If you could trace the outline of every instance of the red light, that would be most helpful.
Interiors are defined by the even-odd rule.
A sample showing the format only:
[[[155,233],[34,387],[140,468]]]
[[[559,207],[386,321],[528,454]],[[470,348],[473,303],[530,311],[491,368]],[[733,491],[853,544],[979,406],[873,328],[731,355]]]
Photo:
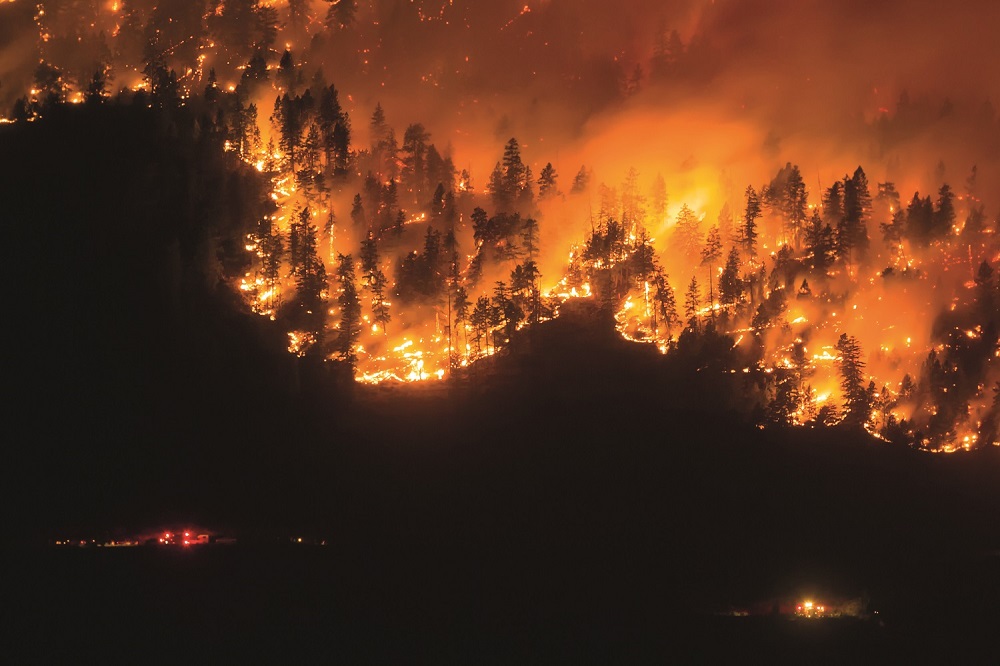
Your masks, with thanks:
[[[190,533],[186,531],[184,533],[184,537],[186,538],[190,536]]]

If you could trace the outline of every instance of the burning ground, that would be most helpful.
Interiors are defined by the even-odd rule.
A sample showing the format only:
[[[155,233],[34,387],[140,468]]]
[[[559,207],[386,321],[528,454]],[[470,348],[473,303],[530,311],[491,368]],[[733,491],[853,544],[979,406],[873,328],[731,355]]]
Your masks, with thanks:
[[[612,21],[598,5],[424,3],[233,2],[222,3],[7,3],[0,5],[9,42],[0,72],[13,137],[27,124],[147,110],[167,134],[183,137],[232,182],[247,183],[209,214],[225,221],[211,230],[187,229],[208,280],[220,279],[242,296],[248,309],[273,322],[288,353],[346,367],[362,383],[451,381],[507,347],[523,330],[556,317],[570,299],[589,299],[613,313],[618,331],[629,340],[696,360],[714,350],[705,372],[737,374],[742,416],[762,425],[824,426],[844,422],[885,440],[941,453],[997,444],[998,193],[995,189],[1000,130],[989,100],[997,82],[984,79],[977,90],[961,72],[948,34],[975,14],[970,8],[928,23],[931,10],[869,13],[863,29],[816,9],[747,17],[736,3],[628,4]],[[831,63],[832,46],[805,40],[794,26],[815,21],[871,68]],[[919,35],[940,41],[938,64],[918,71],[893,50]],[[987,59],[989,47],[977,42],[962,58]],[[761,37],[771,31],[781,36],[773,46]]]

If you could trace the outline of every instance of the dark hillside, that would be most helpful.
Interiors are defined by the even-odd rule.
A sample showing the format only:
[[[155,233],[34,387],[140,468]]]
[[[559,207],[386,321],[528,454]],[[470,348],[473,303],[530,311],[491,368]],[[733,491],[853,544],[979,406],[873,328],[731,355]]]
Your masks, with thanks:
[[[20,549],[64,533],[129,533],[187,520],[261,543],[303,533],[329,544],[308,554],[264,547],[183,560],[147,553],[124,560],[33,550],[14,590],[30,641],[66,629],[66,641],[48,644],[54,658],[78,645],[103,647],[121,625],[139,646],[171,635],[208,645],[238,645],[253,654],[254,636],[276,650],[324,647],[330,655],[495,657],[504,662],[526,654],[549,663],[567,655],[600,662],[713,653],[715,635],[737,636],[736,648],[785,639],[775,627],[715,625],[712,613],[733,608],[757,608],[812,593],[863,599],[887,619],[847,629],[846,655],[905,644],[906,657],[933,655],[956,638],[974,658],[986,656],[999,605],[1000,451],[938,456],[893,447],[848,429],[760,429],[739,415],[741,377],[712,368],[717,348],[689,357],[665,356],[617,337],[608,315],[587,303],[567,305],[561,317],[522,334],[503,354],[449,381],[418,387],[353,386],[339,365],[289,356],[281,332],[246,312],[220,277],[239,261],[229,246],[256,212],[230,208],[226,202],[259,200],[254,174],[232,169],[194,121],[121,108],[90,118],[85,110],[0,132],[9,338],[4,355],[8,534]],[[83,621],[55,598],[94,598],[119,582],[132,607],[105,600]],[[158,605],[152,599],[176,593],[194,599]],[[215,634],[207,629],[218,615],[233,618]]]

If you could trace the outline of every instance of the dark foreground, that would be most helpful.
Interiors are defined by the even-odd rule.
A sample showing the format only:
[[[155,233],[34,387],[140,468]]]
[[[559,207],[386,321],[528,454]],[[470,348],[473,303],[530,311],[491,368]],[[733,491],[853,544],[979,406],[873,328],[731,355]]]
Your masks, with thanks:
[[[585,571],[571,561],[564,567],[538,561],[534,553],[520,553],[521,559],[453,562],[446,569],[419,551],[400,558],[393,569],[379,570],[379,557],[368,563],[349,563],[337,548],[254,545],[177,550],[138,549],[46,551],[18,564],[15,584],[5,584],[5,623],[20,663],[213,662],[288,663],[301,657],[321,657],[324,663],[556,663],[716,662],[723,658],[755,662],[996,663],[997,561],[953,563],[949,570],[910,580],[911,586],[874,588],[871,601],[885,609],[870,621],[851,618],[808,620],[773,616],[727,617],[704,614],[678,606],[679,597],[644,587],[625,572]]]
[[[305,365],[296,399],[269,403],[270,413],[221,398],[206,403],[173,388],[157,397],[149,421],[133,413],[79,416],[92,430],[78,431],[80,420],[42,420],[32,426],[41,436],[12,468],[18,470],[9,552],[18,555],[5,576],[3,609],[13,648],[30,660],[246,661],[280,663],[304,654],[342,663],[500,663],[716,661],[724,657],[754,661],[997,663],[1000,619],[1000,450],[940,456],[889,446],[841,429],[756,429],[711,400],[711,378],[662,365],[644,349],[602,337],[602,325],[579,314],[546,325],[523,355],[513,355],[488,374],[436,390],[349,390]],[[62,549],[44,545],[64,536],[112,538],[186,524],[237,536],[237,545],[182,548]],[[864,619],[791,620],[771,613],[809,597],[822,600],[860,599]],[[277,539],[297,536],[326,546],[277,545]],[[751,617],[721,616],[738,609]]]
[[[237,387],[209,401],[170,384],[141,412],[81,413],[79,419],[38,421],[32,426],[41,436],[14,466],[19,472],[11,532],[15,557],[2,591],[13,648],[30,660],[245,661],[279,663],[306,654],[341,663],[500,663],[716,661],[727,658],[755,661],[997,663],[1000,619],[1000,450],[943,457],[885,445],[842,429],[756,429],[714,399],[711,376],[662,364],[654,352],[616,340],[591,313],[566,314],[487,374],[433,390],[346,389],[321,368],[300,367],[298,394],[259,405]],[[44,545],[64,536],[111,538],[189,524],[238,537],[238,544],[174,549],[60,549]],[[809,597],[821,600],[860,599],[864,619],[791,620],[771,613]],[[276,545],[277,539],[297,536],[327,546]],[[734,610],[751,612],[750,618],[720,615]]]
[[[238,208],[219,199],[256,200],[251,176],[233,177],[196,144],[175,141],[147,116],[120,115],[9,129],[0,145],[8,210],[3,263],[13,277],[6,308],[16,340],[4,354],[4,572],[0,584],[4,663],[172,662],[285,663],[305,654],[340,663],[717,662],[721,656],[749,661],[1000,662],[1000,449],[939,457],[878,443],[844,430],[759,430],[745,420],[745,396],[728,371],[710,369],[724,350],[710,345],[670,358],[620,340],[601,312],[566,313],[515,344],[512,355],[455,385],[411,391],[363,390],[342,381],[334,365],[290,356],[283,330],[243,311],[238,297],[220,280],[211,244],[240,232]],[[188,524],[240,537],[238,546],[183,550],[53,548],[45,544],[64,537],[113,538]],[[787,621],[768,612],[805,598],[863,600],[867,620]],[[326,539],[326,547],[277,547],[277,537]],[[716,615],[736,608],[764,614],[743,618]],[[105,183],[118,183],[110,203]]]

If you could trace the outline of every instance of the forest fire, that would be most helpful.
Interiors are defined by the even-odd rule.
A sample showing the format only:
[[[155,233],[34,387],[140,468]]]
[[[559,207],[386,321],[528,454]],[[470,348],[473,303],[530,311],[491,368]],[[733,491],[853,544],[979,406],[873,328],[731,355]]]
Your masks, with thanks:
[[[266,190],[242,240],[244,266],[224,276],[254,312],[284,329],[288,353],[348,364],[359,383],[440,381],[469,370],[478,361],[498,354],[524,329],[552,319],[568,299],[587,298],[609,311],[622,338],[672,355],[712,354],[724,367],[700,361],[699,370],[743,376],[746,410],[763,424],[813,427],[847,422],[883,439],[943,453],[1000,444],[1000,396],[997,192],[986,189],[980,168],[969,162],[960,191],[951,189],[942,165],[932,177],[878,157],[862,167],[871,152],[842,151],[799,168],[769,135],[751,157],[736,158],[716,147],[707,130],[741,145],[752,123],[742,116],[706,127],[681,109],[657,116],[636,105],[610,117],[608,135],[626,135],[609,150],[522,123],[531,143],[519,142],[501,121],[490,146],[476,140],[480,89],[461,92],[469,72],[490,54],[456,41],[457,68],[397,63],[381,36],[393,19],[379,3],[231,0],[193,4],[183,16],[145,2],[110,2],[85,13],[81,35],[75,3],[39,3],[24,16],[35,26],[38,60],[33,77],[3,123],[31,122],[60,105],[138,104],[153,108],[190,107],[200,113],[234,168],[254,172]],[[623,81],[624,99],[641,98],[641,86],[680,80],[686,48],[678,33],[663,28],[654,37],[654,56]],[[445,43],[477,15],[462,3],[417,2],[403,34],[437,34]],[[647,129],[681,114],[691,135],[691,153],[656,157],[625,131],[629,112]],[[489,14],[493,33],[516,43],[545,28],[546,7],[510,6]],[[402,77],[418,90],[432,88],[459,111],[423,125]],[[886,110],[861,133],[903,132],[909,101],[903,97],[895,114]],[[584,162],[568,185],[557,172],[559,150]],[[322,67],[338,57],[359,64],[357,73]],[[117,101],[111,101],[112,71],[119,72]],[[865,169],[891,175],[871,183]],[[806,184],[805,171],[817,174],[815,186]],[[391,113],[408,121],[393,127]]]

